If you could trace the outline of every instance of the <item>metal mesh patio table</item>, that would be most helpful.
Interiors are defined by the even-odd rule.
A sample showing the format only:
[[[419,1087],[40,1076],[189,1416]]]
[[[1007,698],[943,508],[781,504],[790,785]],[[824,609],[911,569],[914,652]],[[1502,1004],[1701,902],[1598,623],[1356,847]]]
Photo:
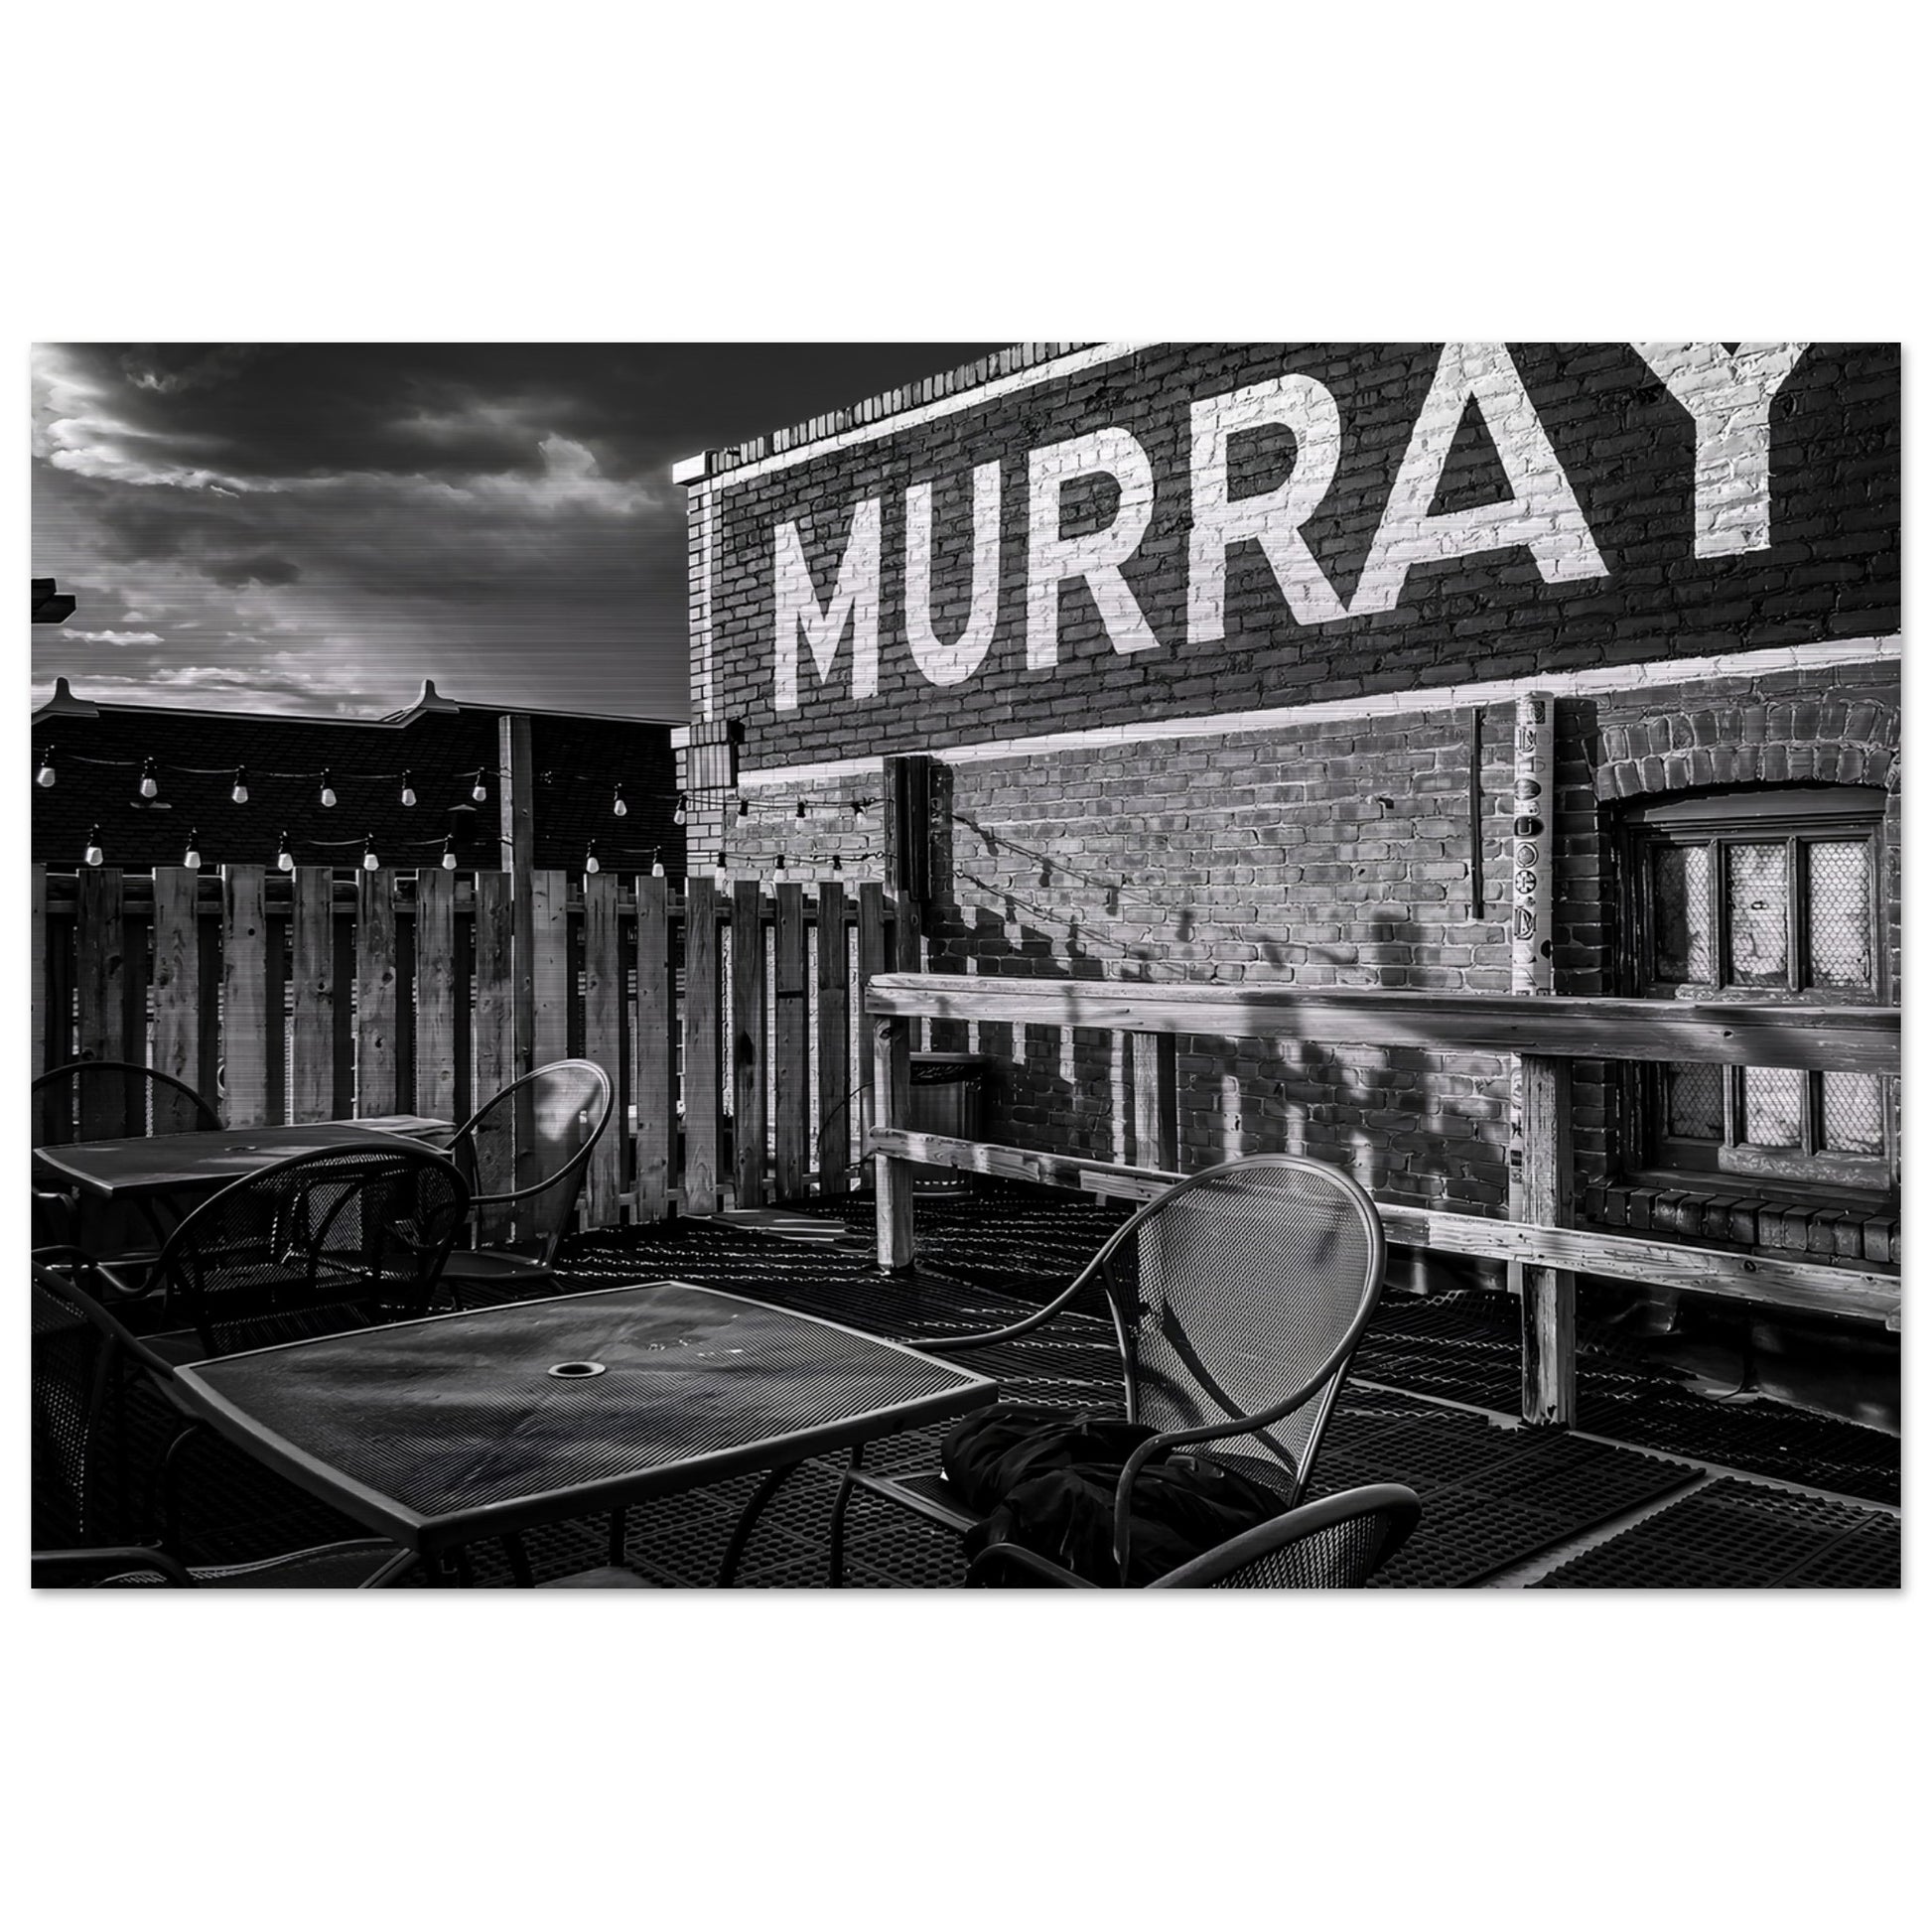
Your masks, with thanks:
[[[898,1344],[738,1296],[673,1281],[581,1293],[462,1314],[436,1316],[203,1361],[178,1372],[182,1401],[221,1435],[352,1518],[427,1556],[432,1579],[441,1581],[440,1554],[472,1542],[649,1500],[758,1469],[769,1472],[742,1518],[718,1580],[729,1584],[753,1522],[785,1475],[805,1459],[962,1415],[995,1399],[995,1382]],[[613,1563],[621,1562],[621,1523],[613,1523]]]

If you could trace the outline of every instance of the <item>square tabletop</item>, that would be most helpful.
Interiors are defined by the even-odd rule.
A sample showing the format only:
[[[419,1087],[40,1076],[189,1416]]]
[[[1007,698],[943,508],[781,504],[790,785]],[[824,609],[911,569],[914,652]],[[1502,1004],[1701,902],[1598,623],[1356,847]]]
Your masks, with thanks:
[[[184,1403],[228,1440],[378,1533],[425,1553],[701,1486],[749,1470],[773,1468],[970,1412],[996,1398],[995,1382],[903,1345],[724,1292],[673,1281],[584,1292],[484,1311],[435,1316],[203,1361],[178,1371],[177,1390]]]
[[[38,1177],[109,1201],[206,1192],[277,1162],[304,1154],[341,1149],[392,1147],[397,1137],[426,1140],[450,1132],[450,1124],[425,1117],[395,1116],[381,1120],[248,1127],[39,1146],[33,1151]]]

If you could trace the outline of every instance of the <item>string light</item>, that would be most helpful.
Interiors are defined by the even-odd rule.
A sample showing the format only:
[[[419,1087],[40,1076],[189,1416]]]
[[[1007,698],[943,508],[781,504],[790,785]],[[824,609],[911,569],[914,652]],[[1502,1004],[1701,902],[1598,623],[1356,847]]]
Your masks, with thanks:
[[[613,806],[613,815],[621,819],[627,815],[628,808],[623,797],[622,785],[621,781],[615,787]]]
[[[249,795],[246,780],[246,769],[242,766],[236,766],[230,795],[232,802],[238,805],[247,803]]]
[[[741,795],[737,804],[736,816],[740,819],[744,819],[750,815],[750,804],[748,799]]]
[[[842,874],[842,863],[839,855],[835,853],[830,858],[830,870],[835,875]]]
[[[199,833],[197,829],[191,829],[183,859],[183,866],[192,872],[201,869],[202,857],[199,847]]]
[[[666,876],[665,869],[657,850],[653,848],[653,862],[651,868],[651,878],[662,878]]]
[[[714,853],[714,884],[722,889],[729,883],[726,855],[722,850]]]
[[[484,770],[481,768],[477,771],[471,795],[474,802],[481,803],[486,802],[487,792],[484,780]]]
[[[154,799],[158,793],[158,784],[155,759],[149,759],[144,761],[142,773],[138,788],[140,796],[146,799]]]
[[[416,806],[417,798],[413,785],[411,771],[405,770],[402,775],[402,786],[400,796],[400,804],[406,808]]]
[[[802,797],[796,802],[795,817],[800,820],[806,819],[807,813],[806,803]]]
[[[289,847],[288,833],[285,829],[280,836],[277,861],[278,868],[287,874],[294,870],[295,862]]]
[[[44,749],[36,775],[36,782],[43,787],[51,787],[58,781],[53,757],[54,749],[51,745]]]
[[[783,853],[779,852],[776,856],[773,869],[775,878],[781,878],[786,872],[786,861]]]
[[[587,875],[595,875],[600,872],[601,868],[595,853],[596,841],[593,837],[588,843],[585,857],[584,870]]]
[[[364,870],[372,872],[379,869],[379,860],[374,848],[373,834],[367,834],[364,840],[364,848],[361,864]]]
[[[682,826],[687,823],[687,793],[681,789],[676,796],[672,818],[673,825]]]
[[[100,867],[103,863],[103,853],[99,840],[99,826],[96,824],[90,828],[84,855],[84,864],[90,867]]]
[[[442,868],[447,871],[457,870],[457,859],[453,849],[453,835],[446,835],[440,863]]]
[[[337,795],[332,783],[330,771],[325,767],[321,777],[320,804],[325,808],[333,808],[337,803]]]

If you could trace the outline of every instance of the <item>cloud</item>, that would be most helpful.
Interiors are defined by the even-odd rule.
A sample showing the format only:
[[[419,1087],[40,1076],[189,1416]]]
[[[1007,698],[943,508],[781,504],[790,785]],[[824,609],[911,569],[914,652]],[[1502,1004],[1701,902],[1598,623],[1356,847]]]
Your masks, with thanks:
[[[159,633],[149,630],[83,630],[63,631],[63,641],[73,643],[99,643],[121,647],[159,644],[163,641]]]
[[[302,577],[301,567],[289,559],[264,553],[252,557],[212,560],[204,566],[205,574],[217,584],[236,589],[252,584],[268,586],[293,584]]]

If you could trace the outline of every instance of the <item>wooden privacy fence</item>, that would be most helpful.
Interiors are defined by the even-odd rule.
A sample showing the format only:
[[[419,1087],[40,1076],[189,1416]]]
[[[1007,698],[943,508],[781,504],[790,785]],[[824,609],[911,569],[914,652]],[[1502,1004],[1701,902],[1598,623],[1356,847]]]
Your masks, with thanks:
[[[104,867],[70,875],[34,867],[32,889],[33,1071],[77,1058],[130,1059],[178,1076],[212,1100],[229,1126],[417,1113],[459,1122],[522,1070],[516,1048],[513,876],[506,873],[226,866],[217,875],[164,867],[147,876]],[[915,928],[879,885],[718,889],[701,879],[676,897],[663,878],[530,874],[531,1065],[582,1055],[611,1074],[619,1110],[586,1174],[584,1226],[717,1210],[728,1187],[741,1207],[850,1184],[871,1091],[871,1035],[860,1025],[858,988]]]
[[[1715,1250],[1574,1226],[1571,1138],[1571,1064],[1578,1059],[1696,1061],[1897,1076],[1901,1022],[1897,1008],[1762,1007],[1586,998],[1063,981],[896,973],[871,980],[864,999],[875,1036],[878,1245],[882,1268],[902,1269],[912,1262],[911,1165],[921,1162],[1145,1199],[1179,1177],[1171,1168],[1131,1167],[909,1131],[909,1028],[919,1019],[1101,1029],[1131,1035],[1140,1147],[1154,1146],[1159,1111],[1144,1102],[1160,1090],[1175,1035],[1287,1039],[1312,1043],[1518,1053],[1523,1071],[1524,1189],[1520,1217],[1512,1221],[1378,1201],[1390,1239],[1415,1248],[1523,1263],[1523,1412],[1529,1420],[1570,1423],[1575,1415],[1575,1274],[1583,1273],[1900,1325],[1899,1279],[1863,1270]]]

